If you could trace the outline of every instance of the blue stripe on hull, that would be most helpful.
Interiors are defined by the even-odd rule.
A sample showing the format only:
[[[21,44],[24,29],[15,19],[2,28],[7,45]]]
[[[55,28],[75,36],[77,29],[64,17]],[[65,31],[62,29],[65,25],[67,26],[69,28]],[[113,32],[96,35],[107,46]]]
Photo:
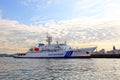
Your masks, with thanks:
[[[64,57],[71,57],[71,56],[73,52],[74,51],[67,51]]]

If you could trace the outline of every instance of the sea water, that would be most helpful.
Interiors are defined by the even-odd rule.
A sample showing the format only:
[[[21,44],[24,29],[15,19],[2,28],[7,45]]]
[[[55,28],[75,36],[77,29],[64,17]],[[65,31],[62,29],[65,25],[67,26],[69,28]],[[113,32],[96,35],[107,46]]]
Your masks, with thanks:
[[[118,58],[114,59],[112,58],[109,59],[105,58],[98,58],[82,59],[76,58],[78,59],[21,59],[9,57],[0,57],[0,80],[120,80],[120,59]]]

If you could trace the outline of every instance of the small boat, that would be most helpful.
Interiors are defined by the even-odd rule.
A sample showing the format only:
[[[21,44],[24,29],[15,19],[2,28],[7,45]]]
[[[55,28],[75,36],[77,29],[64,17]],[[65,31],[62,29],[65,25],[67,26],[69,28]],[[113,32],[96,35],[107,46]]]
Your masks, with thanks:
[[[46,40],[48,44],[39,43],[38,46],[33,48],[29,49],[29,51],[23,54],[16,54],[15,53],[14,58],[90,58],[90,56],[94,51],[96,48],[96,47],[81,48],[79,49],[73,49],[66,44],[66,42],[62,44],[59,44],[58,42],[55,44],[51,44],[52,40],[52,36],[48,35],[47,34],[47,38]]]

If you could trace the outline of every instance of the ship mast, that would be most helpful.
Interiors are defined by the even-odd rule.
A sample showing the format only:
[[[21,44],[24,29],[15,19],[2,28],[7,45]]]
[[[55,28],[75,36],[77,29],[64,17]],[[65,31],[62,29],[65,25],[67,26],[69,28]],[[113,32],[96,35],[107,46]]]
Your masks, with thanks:
[[[50,46],[51,43],[52,41],[52,35],[51,37],[48,33],[47,38],[46,40]]]

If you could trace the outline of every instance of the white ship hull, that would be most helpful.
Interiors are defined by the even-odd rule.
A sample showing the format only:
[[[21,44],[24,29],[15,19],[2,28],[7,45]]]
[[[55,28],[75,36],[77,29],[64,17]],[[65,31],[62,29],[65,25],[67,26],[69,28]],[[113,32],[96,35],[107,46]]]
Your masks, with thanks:
[[[86,48],[82,49],[70,50],[65,51],[61,50],[62,51],[58,51],[54,52],[56,51],[51,51],[37,52],[29,52],[24,55],[14,55],[15,58],[89,58],[91,54],[92,52],[93,54],[93,52],[96,48],[97,47],[93,47],[91,48]]]

